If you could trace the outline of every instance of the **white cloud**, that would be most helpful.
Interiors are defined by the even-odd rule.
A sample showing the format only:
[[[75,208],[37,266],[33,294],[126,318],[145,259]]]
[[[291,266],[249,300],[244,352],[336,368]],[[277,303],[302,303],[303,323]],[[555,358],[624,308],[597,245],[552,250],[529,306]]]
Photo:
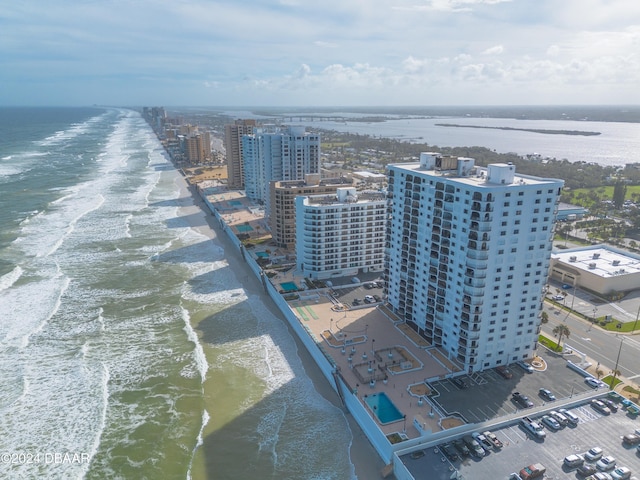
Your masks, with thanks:
[[[501,45],[497,45],[487,49],[482,52],[483,55],[498,55],[503,53],[504,49],[505,48]]]

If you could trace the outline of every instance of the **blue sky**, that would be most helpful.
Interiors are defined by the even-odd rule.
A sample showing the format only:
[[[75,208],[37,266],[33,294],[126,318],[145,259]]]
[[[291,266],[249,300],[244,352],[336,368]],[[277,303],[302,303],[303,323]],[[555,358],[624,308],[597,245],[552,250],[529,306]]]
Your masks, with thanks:
[[[3,3],[0,9],[0,105],[68,105],[265,106],[400,105],[591,104],[640,104],[640,2],[636,0],[177,0],[23,0]]]

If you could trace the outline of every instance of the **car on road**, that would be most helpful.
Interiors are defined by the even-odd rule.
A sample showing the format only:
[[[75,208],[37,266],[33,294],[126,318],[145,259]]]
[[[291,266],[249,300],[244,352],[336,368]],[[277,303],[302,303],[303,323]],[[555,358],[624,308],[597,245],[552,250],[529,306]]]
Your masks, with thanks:
[[[548,401],[555,401],[556,399],[555,395],[549,390],[545,388],[540,388],[539,391],[539,395],[543,398]]]
[[[610,474],[613,480],[626,480],[630,478],[631,476],[631,470],[627,467],[622,466],[624,467],[619,467],[613,470]]]
[[[457,452],[455,447],[450,443],[445,444],[439,446],[440,449],[447,458],[451,461],[456,461],[460,458]]]
[[[541,418],[542,423],[548,427],[553,430],[560,430],[561,426],[559,422],[549,415],[543,415],[542,420]]]
[[[601,471],[608,471],[614,469],[616,465],[616,460],[613,456],[609,455],[602,457],[601,459],[596,462],[596,467]]]
[[[601,413],[605,415],[607,415],[612,414],[610,410],[604,403],[599,400],[596,399],[592,399],[590,403],[593,408]]]
[[[530,399],[527,396],[523,395],[519,392],[514,392],[512,395],[512,400],[524,408],[531,408],[534,406]]]
[[[496,369],[497,373],[501,376],[506,379],[510,379],[514,376],[513,375],[509,369],[505,366],[497,366]]]
[[[605,386],[605,384],[594,377],[588,376],[586,377],[585,378],[585,382],[590,386],[594,388],[599,388]]]
[[[564,465],[570,468],[575,468],[581,466],[584,462],[584,458],[580,455],[576,454],[572,454],[567,456],[566,456],[563,461]]]
[[[535,370],[532,365],[522,360],[515,363],[526,372],[529,373],[534,373]]]
[[[630,446],[634,446],[640,444],[640,435],[634,434],[627,434],[622,437],[622,440],[623,444]]]
[[[603,449],[599,447],[593,447],[587,451],[584,456],[586,460],[592,461],[592,462],[600,459],[603,455]]]
[[[586,477],[590,475],[592,475],[597,472],[597,468],[593,464],[589,464],[585,463],[576,470],[576,473],[580,476]]]
[[[555,295],[550,298],[555,301],[562,301],[566,298],[562,295]]]

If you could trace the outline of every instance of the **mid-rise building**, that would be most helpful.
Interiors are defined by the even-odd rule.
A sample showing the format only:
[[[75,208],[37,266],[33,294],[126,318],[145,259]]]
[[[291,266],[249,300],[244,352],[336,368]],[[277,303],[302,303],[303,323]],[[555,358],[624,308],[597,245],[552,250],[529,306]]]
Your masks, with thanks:
[[[211,160],[211,140],[209,132],[193,133],[184,139],[184,149],[187,160],[192,164],[198,164]]]
[[[382,271],[384,264],[385,229],[386,221],[386,196],[380,192],[357,192],[355,187],[340,187],[335,194],[308,196],[297,196],[296,201],[296,252],[297,270],[306,277],[314,279],[328,279],[335,277],[352,276],[361,272]]]
[[[321,179],[319,174],[310,174],[305,176],[305,180],[276,181],[270,184],[270,200],[269,205],[270,211],[266,212],[273,240],[279,247],[289,250],[295,250],[296,227],[295,206],[295,198],[300,195],[305,196],[335,193],[339,187],[343,187],[352,185],[352,180],[342,177],[326,179]]]
[[[544,288],[548,274],[558,203],[564,181],[516,174],[513,164],[492,164],[485,168],[475,167],[473,159],[448,157],[435,153],[422,153],[419,163],[389,165],[388,193],[390,223],[387,232],[385,276],[388,301],[392,309],[430,343],[443,348],[451,359],[470,372],[511,363],[531,356],[537,345]]]
[[[242,156],[244,164],[244,175],[245,191],[248,198],[258,202],[265,203],[269,201],[269,184],[273,181],[304,180],[306,174],[320,174],[320,134],[307,132],[304,127],[290,127],[284,128],[273,127],[258,128],[254,134],[242,136]]]
[[[225,125],[225,135],[224,142],[226,154],[227,168],[227,184],[229,188],[236,189],[244,189],[244,167],[242,157],[242,136],[254,133],[256,126],[256,121],[251,119],[236,120],[234,124]]]

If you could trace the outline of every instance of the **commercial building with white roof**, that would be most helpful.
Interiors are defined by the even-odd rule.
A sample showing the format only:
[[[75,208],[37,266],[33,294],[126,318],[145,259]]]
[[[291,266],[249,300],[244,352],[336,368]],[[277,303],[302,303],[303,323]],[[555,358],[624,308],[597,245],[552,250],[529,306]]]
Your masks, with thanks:
[[[568,285],[575,286],[601,294],[606,295],[616,292],[624,292],[635,289],[640,288],[640,256],[619,250],[609,246],[598,245],[553,252],[551,256],[551,265],[550,274],[551,278]]]

